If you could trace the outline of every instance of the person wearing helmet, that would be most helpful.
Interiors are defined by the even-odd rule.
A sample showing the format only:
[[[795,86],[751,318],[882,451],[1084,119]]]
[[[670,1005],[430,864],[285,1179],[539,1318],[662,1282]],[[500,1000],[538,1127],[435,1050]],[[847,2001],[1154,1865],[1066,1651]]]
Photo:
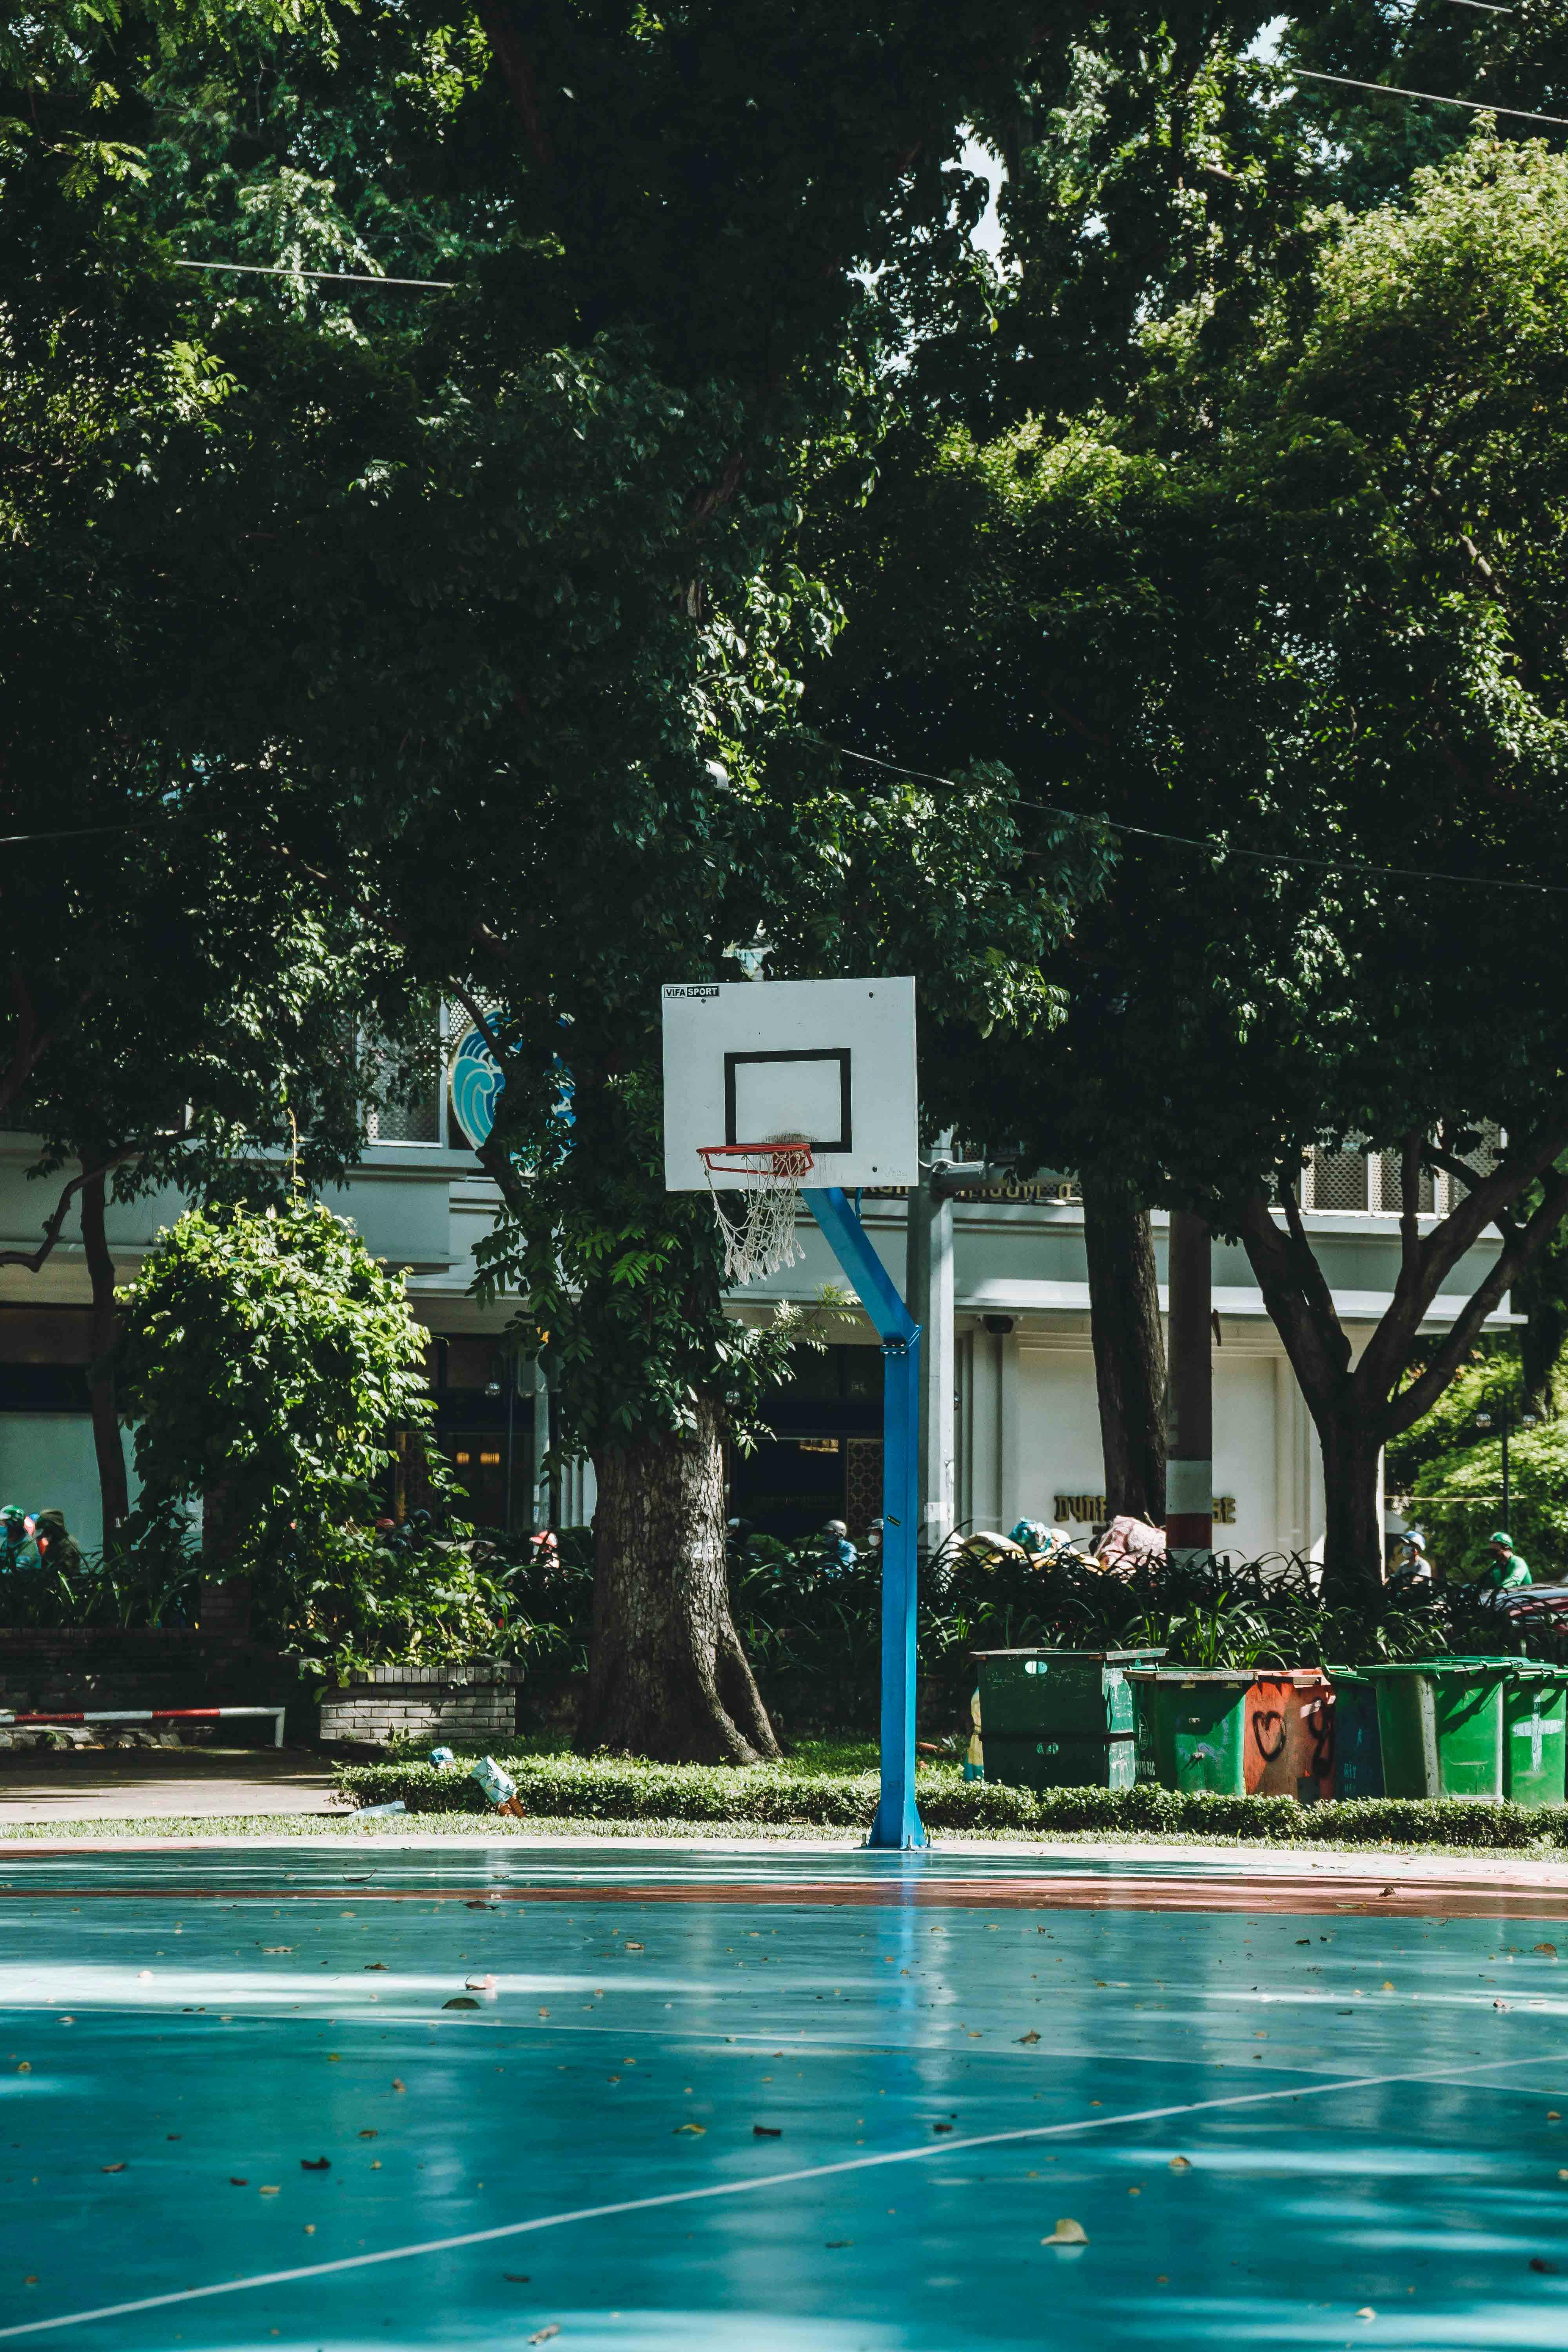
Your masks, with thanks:
[[[31,1519],[31,1531],[41,1565],[68,1576],[82,1568],[82,1558],[79,1546],[67,1528],[63,1512],[57,1507],[37,1512]]]
[[[1489,1563],[1481,1580],[1494,1591],[1509,1591],[1531,1585],[1532,1579],[1527,1561],[1515,1549],[1507,1529],[1496,1531],[1489,1540]]]
[[[0,1573],[37,1564],[36,1552],[33,1549],[27,1512],[20,1506],[7,1505],[0,1507]]]
[[[1426,1548],[1426,1538],[1422,1529],[1412,1528],[1405,1530],[1396,1539],[1390,1581],[1407,1585],[1420,1583],[1430,1586],[1434,1580],[1433,1565]]]

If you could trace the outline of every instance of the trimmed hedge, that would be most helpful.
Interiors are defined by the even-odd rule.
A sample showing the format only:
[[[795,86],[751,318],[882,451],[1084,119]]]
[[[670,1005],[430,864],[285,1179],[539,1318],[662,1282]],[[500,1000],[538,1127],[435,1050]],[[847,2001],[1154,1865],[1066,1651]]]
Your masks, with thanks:
[[[955,1769],[926,1769],[919,1775],[920,1808],[928,1829],[1032,1832],[1090,1832],[1236,1837],[1264,1843],[1317,1842],[1523,1851],[1539,1845],[1568,1846],[1568,1814],[1470,1801],[1365,1800],[1302,1805],[1290,1798],[1179,1794],[1149,1785],[1116,1791],[1093,1788],[1056,1790],[1040,1796],[1021,1789],[963,1780]],[[867,1830],[876,1808],[878,1775],[805,1775],[775,1765],[743,1769],[650,1763],[624,1759],[530,1756],[500,1759],[516,1781],[522,1807],[533,1817]],[[486,1802],[466,1771],[409,1761],[338,1767],[339,1790],[356,1807],[402,1800],[411,1813],[485,1813]]]

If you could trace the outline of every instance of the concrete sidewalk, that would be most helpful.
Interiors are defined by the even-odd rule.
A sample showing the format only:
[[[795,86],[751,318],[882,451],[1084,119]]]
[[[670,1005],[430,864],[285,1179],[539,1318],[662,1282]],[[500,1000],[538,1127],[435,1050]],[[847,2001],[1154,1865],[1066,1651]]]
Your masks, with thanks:
[[[0,1825],[26,1822],[186,1818],[256,1814],[314,1814],[331,1811],[334,1779],[329,1762],[307,1750],[190,1748],[178,1749],[36,1750],[0,1758]]]

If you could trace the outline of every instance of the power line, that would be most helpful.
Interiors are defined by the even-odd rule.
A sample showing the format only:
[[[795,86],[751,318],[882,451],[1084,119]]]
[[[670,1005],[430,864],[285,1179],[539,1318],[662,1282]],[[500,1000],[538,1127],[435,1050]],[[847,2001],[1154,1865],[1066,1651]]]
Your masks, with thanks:
[[[1568,128],[1568,118],[1561,118],[1497,104],[1420,91],[1399,87],[1291,67],[1288,69],[1293,79],[1339,85],[1386,96],[1394,96],[1560,127]]]
[[[0,836],[0,845],[15,845],[33,842],[79,838],[134,829],[151,821],[150,815],[136,819],[95,826],[16,834]]]
[[[1568,895],[1568,887],[1507,878],[1460,875],[1425,869],[1410,869],[1352,859],[1320,859],[1291,853],[1247,849],[1208,837],[1187,836],[1019,797],[1007,804],[1120,834],[1198,850],[1217,857],[1244,859],[1269,866],[1294,866],[1319,871],[1352,873],[1376,877],[1544,895]],[[822,747],[847,758],[893,773],[964,792],[973,791],[973,785],[932,772],[921,771],[835,744]]]
[[[175,267],[202,271],[269,275],[326,282],[345,283],[378,287],[405,287],[440,290],[454,290],[456,281],[436,281],[409,278],[335,272],[300,268],[286,265],[271,266],[241,264],[237,262],[196,260],[176,257]]]

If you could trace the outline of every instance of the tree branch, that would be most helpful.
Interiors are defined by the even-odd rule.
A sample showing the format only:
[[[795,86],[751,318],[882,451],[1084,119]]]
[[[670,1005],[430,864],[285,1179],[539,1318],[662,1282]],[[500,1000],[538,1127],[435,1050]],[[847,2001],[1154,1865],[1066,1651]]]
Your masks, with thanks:
[[[101,1179],[115,1167],[135,1155],[137,1146],[129,1146],[110,1154],[99,1167],[85,1168],[65,1186],[54,1210],[43,1229],[43,1241],[34,1253],[18,1250],[0,1251],[0,1265],[23,1265],[35,1274],[39,1272],[57,1244],[72,1199],[83,1186]]]
[[[1401,1162],[1401,1217],[1400,1221],[1402,1278],[1407,1276],[1413,1286],[1418,1281],[1420,1269],[1419,1191],[1423,1135],[1419,1128],[1409,1130],[1403,1139]]]
[[[1522,1229],[1515,1227],[1515,1240],[1505,1247],[1416,1380],[1389,1401],[1384,1435],[1400,1434],[1436,1403],[1505,1291],[1533,1259],[1568,1213],[1568,1172],[1563,1172],[1550,1185],[1539,1208]]]
[[[1348,1365],[1349,1347],[1307,1239],[1292,1185],[1282,1186],[1289,1234],[1280,1234],[1263,1187],[1255,1185],[1244,1197],[1239,1213],[1239,1232],[1266,1303],[1313,1416],[1331,1408]]]
[[[534,70],[504,0],[478,0],[478,13],[512,102],[522,122],[534,159],[542,170],[548,172],[552,166],[552,152],[540,107]]]

